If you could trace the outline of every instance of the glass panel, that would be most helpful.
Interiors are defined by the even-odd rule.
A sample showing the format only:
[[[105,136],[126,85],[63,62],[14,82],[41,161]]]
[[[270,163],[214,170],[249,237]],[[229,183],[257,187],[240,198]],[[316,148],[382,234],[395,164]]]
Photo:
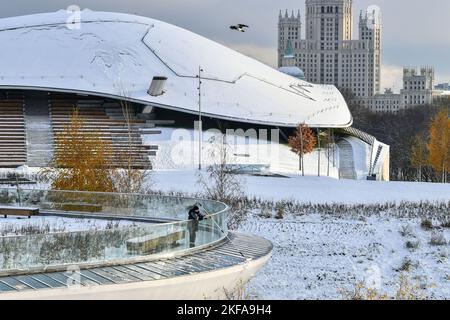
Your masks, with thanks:
[[[73,213],[127,217],[141,217],[147,219],[132,225],[110,229],[90,231],[53,233],[34,235],[5,236],[0,238],[0,271],[19,269],[35,268],[68,264],[99,263],[153,255],[168,255],[210,244],[226,237],[228,207],[221,203],[207,200],[149,195],[36,190],[12,189],[0,189],[0,206],[24,208],[39,208],[40,212],[52,214]],[[200,222],[186,221],[189,209],[198,203],[208,218]]]

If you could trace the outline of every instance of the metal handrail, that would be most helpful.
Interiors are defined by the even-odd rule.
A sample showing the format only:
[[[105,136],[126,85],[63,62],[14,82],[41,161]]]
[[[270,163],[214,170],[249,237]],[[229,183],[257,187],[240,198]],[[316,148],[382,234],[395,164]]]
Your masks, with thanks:
[[[33,205],[44,211],[64,203],[69,207],[77,207],[72,200],[78,203],[78,207],[97,205],[101,208],[99,212],[94,213],[90,212],[86,213],[86,218],[115,219],[137,218],[141,220],[138,225],[120,227],[115,229],[71,231],[29,235],[7,235],[0,237],[0,243],[10,249],[24,251],[27,255],[8,256],[6,260],[1,252],[0,257],[4,264],[0,271],[5,271],[19,268],[44,268],[68,264],[87,265],[94,263],[107,263],[142,257],[181,254],[193,249],[199,249],[213,244],[226,238],[227,232],[226,224],[229,207],[221,202],[188,197],[183,197],[137,194],[65,191],[30,189],[0,188],[0,192],[6,199],[1,204],[20,207]],[[192,221],[186,220],[187,214],[186,209],[196,203],[202,203],[208,207],[215,222],[221,225],[218,230],[216,225],[206,221],[205,230],[198,235],[198,240],[192,249],[187,238],[190,234]],[[139,238],[144,239],[148,236],[154,236],[162,232],[167,235],[155,249],[149,253],[135,252],[130,252],[128,246],[130,239]],[[155,223],[154,215],[144,215],[146,209],[177,215],[183,214],[183,219],[170,221],[159,221]],[[176,238],[184,241],[180,244],[173,246],[174,238],[170,235],[174,232],[178,233]],[[54,254],[45,247],[51,248],[58,242],[58,250]],[[82,248],[72,246],[80,241],[84,244]],[[131,196],[123,202],[117,197]],[[71,199],[72,195],[82,195],[77,199]],[[62,213],[70,216],[70,208]],[[77,214],[76,218],[84,217],[82,212]],[[154,201],[142,201],[141,197],[150,199]],[[41,257],[43,249],[45,254]],[[53,198],[56,192],[57,198]],[[114,200],[120,201],[114,204]],[[60,216],[59,212],[54,216]],[[81,252],[88,256],[82,256]],[[75,248],[74,255],[71,253]],[[78,253],[77,249],[83,250]]]
[[[376,140],[376,138],[375,137],[360,130],[352,127],[348,127],[350,128],[343,128],[342,130],[346,133],[350,135],[354,136],[358,138],[372,146],[373,146]]]

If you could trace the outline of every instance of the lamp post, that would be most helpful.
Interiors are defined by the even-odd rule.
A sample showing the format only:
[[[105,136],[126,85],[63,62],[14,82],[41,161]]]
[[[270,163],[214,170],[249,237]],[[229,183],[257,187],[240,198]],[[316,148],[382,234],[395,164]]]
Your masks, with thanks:
[[[321,129],[317,128],[317,132],[318,148],[318,177],[320,177],[320,173],[321,157],[321,152],[320,135],[320,130]]]
[[[328,129],[327,138],[326,142],[327,142],[327,174],[328,178],[330,175],[330,139],[330,133],[331,131],[329,127]]]
[[[200,172],[202,169],[202,118],[201,99],[201,83],[202,85],[201,76],[201,72],[203,72],[203,70],[200,65],[199,68],[199,72],[197,77],[198,79],[198,89],[199,99],[198,97],[199,118],[198,123],[199,121],[199,137],[198,135],[199,141],[199,151],[198,149],[199,155],[199,165],[198,167]]]
[[[300,136],[301,148],[300,159],[300,163],[302,174],[303,177],[304,175],[304,156],[303,139],[303,130],[304,124],[301,124],[300,127]]]

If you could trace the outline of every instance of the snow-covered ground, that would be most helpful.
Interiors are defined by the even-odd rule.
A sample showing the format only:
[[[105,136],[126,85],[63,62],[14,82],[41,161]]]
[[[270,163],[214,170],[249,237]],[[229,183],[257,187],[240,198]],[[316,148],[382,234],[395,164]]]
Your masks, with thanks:
[[[421,287],[420,292],[429,298],[450,298],[450,266],[448,258],[450,231],[442,227],[433,231],[427,231],[421,228],[421,212],[412,216],[394,217],[391,211],[381,215],[364,215],[356,216],[350,212],[337,215],[291,213],[282,220],[260,218],[258,209],[254,209],[247,221],[240,227],[239,231],[262,236],[274,242],[274,253],[269,262],[249,284],[249,293],[263,299],[336,299],[343,298],[342,290],[351,290],[359,280],[376,287],[379,292],[394,295],[403,269],[410,269],[407,273],[412,285]],[[286,177],[269,177],[243,176],[246,195],[264,200],[292,200],[298,203],[327,204],[339,203],[348,205],[361,204],[365,205],[406,202],[450,202],[450,184],[338,180],[331,178],[287,174]],[[152,173],[153,190],[192,193],[202,192],[197,182],[198,173],[193,170],[167,170]],[[440,233],[447,243],[437,246],[429,244],[434,232]],[[450,212],[442,212],[434,223],[437,227],[446,219],[450,222]],[[405,236],[400,233],[407,225],[409,230]],[[409,240],[416,248],[409,249],[406,245]],[[449,210],[447,205],[442,210]]]
[[[406,274],[412,286],[419,286],[418,293],[429,298],[450,298],[450,266],[448,258],[450,241],[450,230],[443,228],[433,231],[425,231],[420,226],[421,218],[417,216],[396,218],[388,212],[380,216],[366,216],[356,217],[351,213],[332,216],[318,214],[306,215],[292,214],[282,220],[260,218],[256,210],[238,231],[259,235],[271,240],[274,245],[274,252],[270,261],[249,284],[249,294],[264,299],[340,299],[344,297],[342,292],[352,290],[358,281],[362,281],[376,288],[379,292],[394,296],[400,282],[401,268],[410,265]],[[338,203],[347,205],[362,204],[368,205],[392,202],[398,203],[403,202],[440,201],[448,203],[450,199],[450,184],[359,181],[289,175],[285,178],[245,176],[246,194],[265,200],[293,200],[301,203],[324,204]],[[154,173],[153,178],[156,188],[160,190],[192,193],[201,191],[196,183],[198,175],[193,171],[166,171]],[[429,245],[434,231],[441,234],[448,243],[440,246]],[[450,219],[450,212],[441,212],[439,221],[433,221],[437,226],[442,222],[442,217]],[[418,243],[417,249],[407,249],[406,242]],[[409,231],[407,236],[401,236],[400,231],[407,226]]]
[[[292,175],[287,175],[287,178],[270,177],[243,176],[245,183],[245,192],[249,197],[253,196],[267,200],[295,200],[307,203],[343,203],[347,204],[378,203],[409,201],[419,202],[424,201],[450,201],[450,184],[415,183],[405,182],[383,182],[371,181],[339,180],[323,177]],[[155,189],[166,191],[174,191],[192,193],[201,191],[197,182],[198,171],[160,171],[152,174]]]
[[[253,216],[241,227],[239,231],[261,235],[274,243],[273,256],[266,265],[249,284],[249,293],[261,299],[343,299],[343,291],[352,290],[357,282],[361,281],[383,293],[394,297],[405,261],[410,260],[411,267],[407,275],[412,285],[420,287],[420,293],[429,298],[441,299],[450,298],[450,266],[448,258],[449,245],[433,246],[429,244],[433,232],[420,229],[420,220],[412,219],[369,218],[360,220],[312,215],[289,217],[282,220],[270,219]],[[408,224],[412,230],[409,236],[402,236],[399,231]],[[417,249],[407,249],[406,244],[407,240],[420,243]],[[450,240],[450,230],[442,231],[447,240]]]

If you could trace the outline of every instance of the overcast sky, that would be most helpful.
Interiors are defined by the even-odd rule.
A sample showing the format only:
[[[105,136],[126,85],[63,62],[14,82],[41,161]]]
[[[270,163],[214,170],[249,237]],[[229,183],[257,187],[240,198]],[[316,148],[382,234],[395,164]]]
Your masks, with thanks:
[[[1,0],[0,5],[0,17],[6,17],[59,10],[73,4],[94,10],[123,12],[146,16],[175,24],[210,38],[256,58],[272,66],[276,66],[277,26],[279,9],[300,10],[304,18],[305,0],[76,0],[69,1],[61,0],[19,0],[9,1]],[[401,85],[401,67],[405,65],[417,66],[430,64],[436,68],[437,82],[450,82],[450,0],[354,0],[355,32],[360,9],[364,10],[371,5],[376,5],[381,8],[383,24],[382,53],[383,74],[382,87],[393,87],[398,91]],[[230,31],[228,26],[237,23],[245,23],[251,26],[249,33],[239,33]]]

